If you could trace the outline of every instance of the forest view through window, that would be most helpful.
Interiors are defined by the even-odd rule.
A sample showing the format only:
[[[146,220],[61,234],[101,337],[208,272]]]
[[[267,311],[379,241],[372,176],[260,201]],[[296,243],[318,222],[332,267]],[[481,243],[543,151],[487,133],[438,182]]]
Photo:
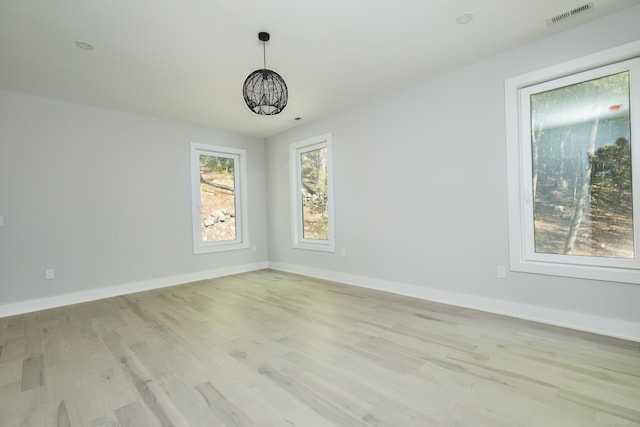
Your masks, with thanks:
[[[630,107],[629,96],[629,71],[610,75],[537,93],[530,95],[531,113],[530,123],[535,252],[540,253],[634,259],[634,234]]]
[[[232,240],[236,240],[235,175],[235,158],[227,156],[221,156],[200,154],[199,158],[200,178],[200,210],[202,225],[201,230],[202,242],[208,242]]]
[[[510,269],[514,271],[640,284],[640,148],[638,136],[640,132],[640,42],[635,42],[504,81],[506,112]]]
[[[195,254],[225,251],[248,248],[246,185],[246,150],[191,142],[191,177],[193,232],[193,249]]]
[[[330,252],[335,250],[333,227],[333,208],[332,151],[331,134],[325,134],[289,145],[291,190],[292,247],[296,248]]]
[[[322,147],[310,151],[302,152],[300,158],[302,205],[303,239],[328,240],[329,236],[328,231],[328,215],[327,168],[327,147]]]

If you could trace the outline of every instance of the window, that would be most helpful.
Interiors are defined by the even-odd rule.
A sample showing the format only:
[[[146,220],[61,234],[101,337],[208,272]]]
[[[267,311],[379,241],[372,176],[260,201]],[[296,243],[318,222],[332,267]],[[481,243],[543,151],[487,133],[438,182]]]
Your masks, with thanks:
[[[509,194],[510,244],[511,270],[518,271],[634,283],[640,283],[640,167],[640,115],[640,57],[640,44],[626,46],[506,82]]]
[[[191,146],[191,166],[193,217],[193,232],[194,254],[248,248],[246,209],[246,154],[245,150],[214,146],[193,142]]]
[[[333,227],[333,215],[331,135],[327,134],[290,145],[290,156],[292,223],[293,247],[297,248],[333,252],[334,248]]]

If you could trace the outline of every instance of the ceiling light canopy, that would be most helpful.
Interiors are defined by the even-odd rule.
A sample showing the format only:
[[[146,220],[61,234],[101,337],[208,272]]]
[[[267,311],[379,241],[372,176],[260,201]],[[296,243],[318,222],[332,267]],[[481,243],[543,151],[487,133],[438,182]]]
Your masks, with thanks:
[[[283,78],[277,73],[266,68],[266,43],[270,38],[269,33],[261,32],[258,35],[259,40],[263,42],[263,54],[264,68],[252,72],[246,79],[243,86],[243,96],[246,103],[250,110],[259,115],[272,115],[279,114],[286,107],[288,99],[288,92],[286,84]]]
[[[94,45],[90,42],[86,40],[79,39],[75,41],[76,46],[84,50],[94,50]]]
[[[459,24],[466,24],[470,22],[474,17],[474,13],[472,12],[468,12],[461,14],[456,18],[456,22]]]

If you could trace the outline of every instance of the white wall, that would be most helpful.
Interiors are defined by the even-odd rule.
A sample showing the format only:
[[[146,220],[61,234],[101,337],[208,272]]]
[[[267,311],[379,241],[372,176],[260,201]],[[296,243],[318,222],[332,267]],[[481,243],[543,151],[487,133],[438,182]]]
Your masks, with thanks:
[[[240,136],[192,125],[62,102],[0,90],[0,215],[4,217],[4,227],[0,227],[0,315],[140,289],[179,283],[226,272],[267,266],[267,247],[264,154],[264,145],[261,139]],[[256,252],[251,249],[212,254],[192,255],[189,145],[191,141],[247,149],[248,171],[250,245],[256,245]],[[45,268],[55,268],[56,279],[45,280]]]
[[[382,289],[640,340],[640,285],[613,283],[509,272],[506,279],[496,278],[496,265],[508,265],[508,243],[504,83],[505,79],[632,41],[640,39],[640,6],[617,14],[450,73],[368,104],[268,139],[266,149],[269,193],[268,202],[270,239],[269,256],[275,267]],[[287,144],[327,132],[333,132],[336,230],[336,254],[292,249],[290,241]],[[347,255],[341,257],[340,248],[345,248]]]

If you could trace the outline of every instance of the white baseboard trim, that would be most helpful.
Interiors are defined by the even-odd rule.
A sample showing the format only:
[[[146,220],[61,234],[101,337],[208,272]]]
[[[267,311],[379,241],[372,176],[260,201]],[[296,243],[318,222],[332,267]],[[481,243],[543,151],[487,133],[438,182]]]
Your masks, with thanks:
[[[640,342],[640,323],[630,321],[550,308],[498,299],[472,295],[421,286],[378,279],[277,262],[270,262],[269,267],[273,269],[347,284],[416,298],[461,307],[527,320],[623,339]]]
[[[183,274],[100,288],[63,294],[41,298],[0,305],[0,317],[5,317],[65,306],[144,291],[184,284],[197,281],[210,279],[268,268],[268,262],[259,262],[261,263],[246,264],[216,269]]]

